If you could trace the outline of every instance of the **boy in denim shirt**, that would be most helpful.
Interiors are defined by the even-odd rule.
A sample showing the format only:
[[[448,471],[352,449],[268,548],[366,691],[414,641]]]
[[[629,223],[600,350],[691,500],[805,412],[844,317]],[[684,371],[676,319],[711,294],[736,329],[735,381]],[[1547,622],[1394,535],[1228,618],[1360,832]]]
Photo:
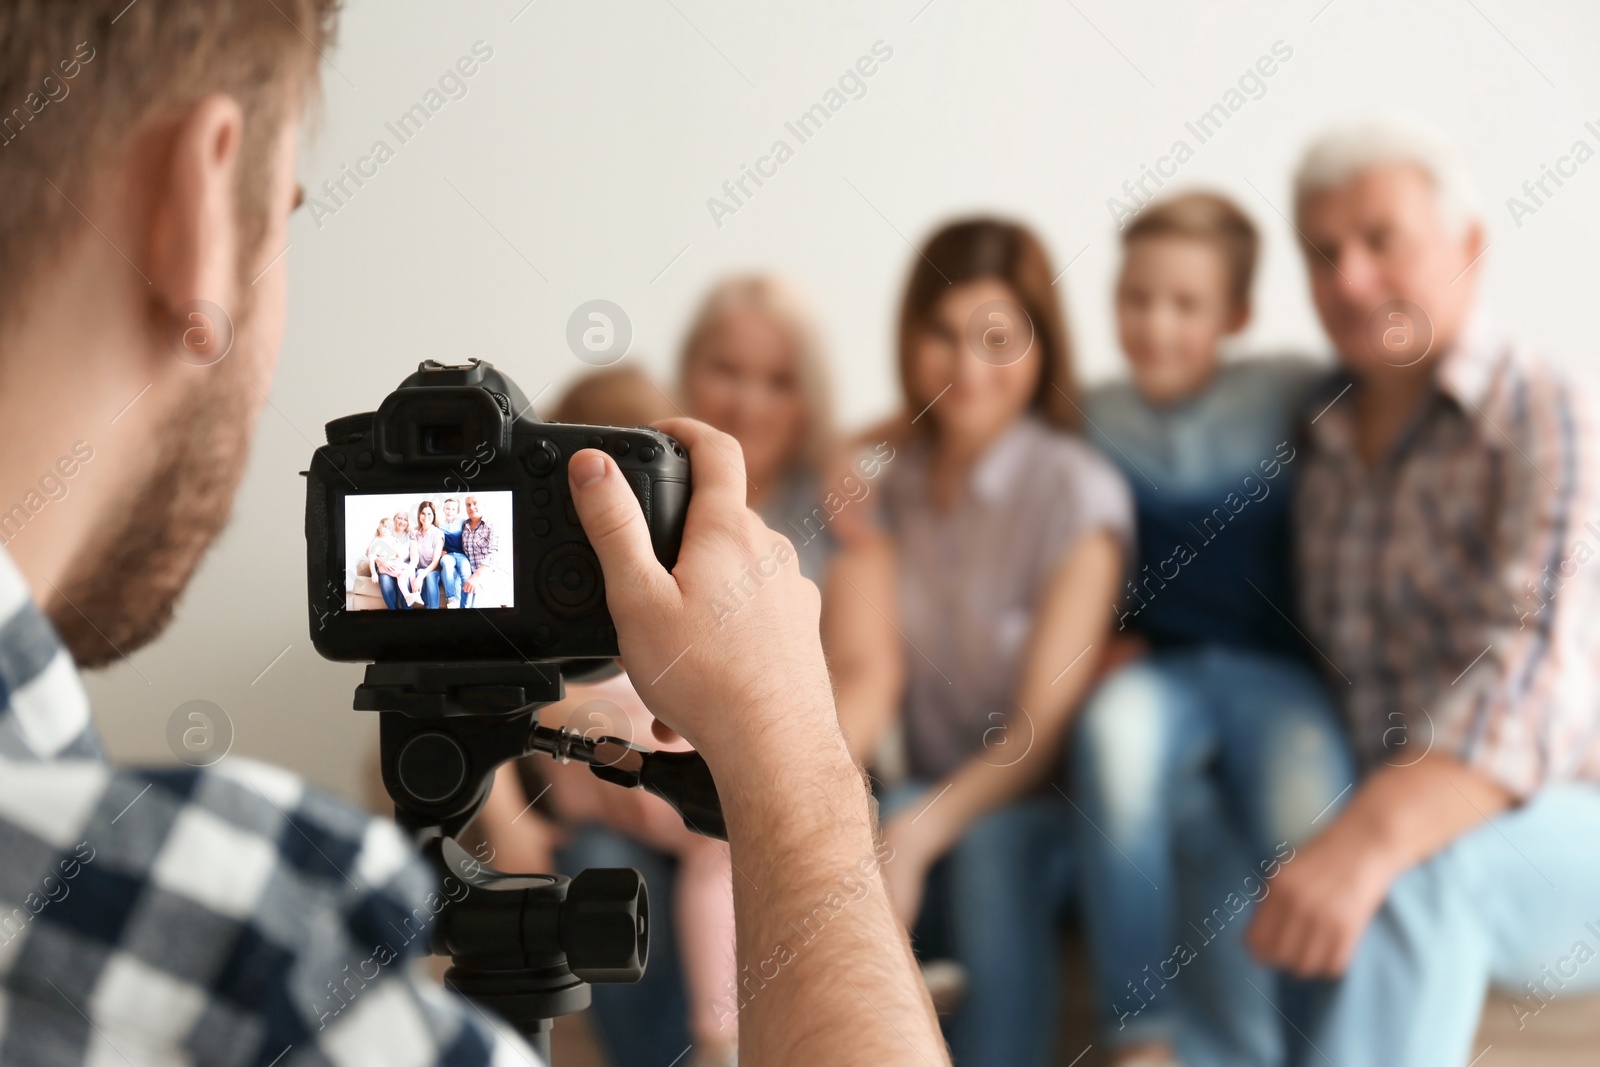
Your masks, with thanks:
[[[1139,555],[1114,612],[1126,663],[1107,678],[1084,709],[1073,752],[1074,789],[1082,819],[1080,877],[1101,1031],[1115,1064],[1273,1063],[1284,1055],[1274,976],[1250,960],[1240,941],[1250,906],[1270,892],[1269,880],[1353,777],[1335,715],[1291,618],[1289,516],[1299,413],[1325,372],[1310,362],[1273,358],[1222,363],[1221,344],[1246,325],[1258,240],[1254,225],[1232,202],[1215,194],[1191,193],[1151,204],[1123,231],[1124,259],[1115,297],[1119,335],[1132,380],[1096,389],[1086,405],[1091,439],[1121,469],[1135,493]],[[1219,809],[1232,834],[1223,840],[1188,832],[1204,811]],[[1174,852],[1202,860],[1203,878],[1179,879]],[[1203,955],[1206,981],[1183,973]]]

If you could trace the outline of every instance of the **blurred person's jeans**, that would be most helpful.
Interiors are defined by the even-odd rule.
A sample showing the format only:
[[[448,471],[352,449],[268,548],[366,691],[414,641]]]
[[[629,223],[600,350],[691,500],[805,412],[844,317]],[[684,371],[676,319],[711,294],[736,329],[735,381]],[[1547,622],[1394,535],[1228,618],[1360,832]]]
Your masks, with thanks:
[[[943,1023],[958,1067],[1041,1067],[1053,1063],[1061,1006],[1061,930],[1074,885],[1071,808],[1063,795],[1048,786],[1045,792],[1016,801],[977,820],[954,847],[931,870],[921,913],[913,932],[919,959],[954,959],[966,970],[967,990],[959,1009]],[[885,822],[896,813],[937,800],[927,782],[898,785],[883,798],[879,818]]]
[[[1554,996],[1600,991],[1600,800],[1600,787],[1589,785],[1549,786],[1524,804],[1465,834],[1435,856],[1400,877],[1364,935],[1343,979],[1323,985],[1323,998],[1297,1063],[1394,1064],[1410,1067],[1459,1067],[1485,1051],[1472,1045],[1482,1011],[1509,1013],[1524,1031],[1540,1026],[1539,1010]]]
[[[1171,1040],[1186,1064],[1275,1064],[1283,1061],[1286,1043],[1279,1007],[1305,1002],[1303,983],[1280,983],[1274,972],[1255,962],[1241,941],[1256,903],[1271,891],[1266,875],[1336,809],[1354,775],[1349,749],[1329,697],[1312,671],[1292,660],[1216,647],[1150,653],[1113,674],[1093,693],[1082,713],[1071,749],[1083,917],[1093,966],[1100,1037],[1113,1047],[1154,1040]]]
[[[636,984],[593,984],[590,1018],[612,1064],[622,1067],[682,1067],[691,1042],[688,1026],[688,1002],[677,943],[674,902],[677,861],[608,827],[590,824],[573,829],[566,845],[556,851],[558,870],[569,877],[588,867],[632,867],[642,872],[647,888],[650,910],[649,952],[645,976]]]

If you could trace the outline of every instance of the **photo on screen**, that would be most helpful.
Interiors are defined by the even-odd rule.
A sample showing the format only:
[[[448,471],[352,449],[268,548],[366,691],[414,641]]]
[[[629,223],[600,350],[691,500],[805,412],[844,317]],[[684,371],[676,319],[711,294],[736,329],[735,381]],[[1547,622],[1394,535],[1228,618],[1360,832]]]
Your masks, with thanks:
[[[455,493],[417,491],[345,496],[344,524],[346,609],[354,611],[514,608],[512,493],[509,489]]]

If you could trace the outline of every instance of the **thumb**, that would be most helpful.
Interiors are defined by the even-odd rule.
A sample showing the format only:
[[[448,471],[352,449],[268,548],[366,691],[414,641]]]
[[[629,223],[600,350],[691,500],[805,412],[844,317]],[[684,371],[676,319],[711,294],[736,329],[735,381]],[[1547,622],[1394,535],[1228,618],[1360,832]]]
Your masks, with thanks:
[[[568,477],[578,518],[600,562],[606,582],[608,602],[614,605],[660,594],[662,580],[669,577],[656,558],[640,503],[612,458],[597,450],[585,449],[574,454],[568,465]]]

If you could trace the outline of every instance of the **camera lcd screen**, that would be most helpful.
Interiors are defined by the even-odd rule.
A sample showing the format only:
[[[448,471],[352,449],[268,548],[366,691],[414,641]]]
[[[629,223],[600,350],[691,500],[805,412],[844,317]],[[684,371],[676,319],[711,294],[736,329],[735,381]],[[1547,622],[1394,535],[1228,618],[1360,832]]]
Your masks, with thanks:
[[[453,493],[419,491],[345,496],[344,517],[345,598],[347,610],[429,610],[514,608],[512,494],[509,490],[476,491]]]

